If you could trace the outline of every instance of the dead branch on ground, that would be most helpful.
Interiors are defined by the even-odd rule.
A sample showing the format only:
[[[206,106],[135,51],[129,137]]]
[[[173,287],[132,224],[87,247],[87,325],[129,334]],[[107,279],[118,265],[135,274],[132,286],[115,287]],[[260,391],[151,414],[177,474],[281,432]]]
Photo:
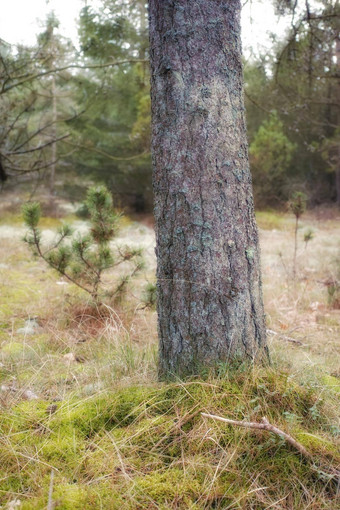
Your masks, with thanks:
[[[254,422],[239,421],[225,418],[220,416],[206,413],[200,413],[203,417],[212,419],[226,423],[230,425],[240,426],[240,427],[267,431],[275,434],[283,438],[296,449],[305,457],[312,461],[314,469],[330,476],[337,484],[337,496],[338,494],[338,489],[340,486],[340,471],[332,466],[318,465],[314,462],[314,458],[311,452],[310,452],[300,443],[290,435],[273,425],[269,423],[266,417],[263,417],[260,423]]]

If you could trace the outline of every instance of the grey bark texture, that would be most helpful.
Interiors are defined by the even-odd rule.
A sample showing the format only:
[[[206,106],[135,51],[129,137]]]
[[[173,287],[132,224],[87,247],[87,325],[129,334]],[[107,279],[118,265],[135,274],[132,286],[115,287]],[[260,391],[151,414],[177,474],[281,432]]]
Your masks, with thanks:
[[[253,359],[267,353],[265,323],[262,298],[258,236],[254,213],[244,111],[240,32],[240,0],[149,0],[151,78],[153,179],[155,206],[159,336],[160,344],[159,370],[162,378],[176,374],[183,375],[197,372],[203,366],[215,365],[237,357]]]

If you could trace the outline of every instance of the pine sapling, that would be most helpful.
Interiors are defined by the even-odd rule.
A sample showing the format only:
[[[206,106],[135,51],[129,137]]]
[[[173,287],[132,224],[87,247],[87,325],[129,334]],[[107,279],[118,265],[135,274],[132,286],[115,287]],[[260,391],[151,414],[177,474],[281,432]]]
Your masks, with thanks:
[[[291,198],[289,203],[289,207],[295,216],[296,221],[295,222],[294,247],[293,271],[294,281],[296,277],[296,261],[297,257],[298,239],[297,235],[298,231],[299,224],[299,220],[302,215],[306,211],[307,198],[306,194],[302,192],[294,192]]]
[[[308,229],[304,234],[304,237],[305,249],[307,249],[307,246],[310,241],[314,239],[314,231],[312,229]]]
[[[22,209],[24,220],[29,231],[24,240],[32,250],[34,254],[39,256],[51,267],[67,279],[91,295],[95,302],[100,303],[105,295],[112,297],[117,297],[121,295],[130,281],[143,267],[143,262],[141,250],[127,247],[111,249],[110,242],[116,237],[120,217],[113,208],[112,197],[105,185],[89,188],[85,204],[90,216],[90,228],[88,234],[75,236],[73,230],[67,225],[62,226],[58,232],[55,242],[49,247],[43,247],[41,232],[38,227],[41,214],[40,204],[36,202],[25,204]],[[103,282],[102,278],[105,271],[116,267],[125,262],[133,263],[129,273],[123,275],[117,286],[108,292],[104,292],[102,288]]]
[[[157,287],[155,283],[153,283],[149,282],[144,289],[142,300],[144,304],[144,308],[155,308],[157,299]]]

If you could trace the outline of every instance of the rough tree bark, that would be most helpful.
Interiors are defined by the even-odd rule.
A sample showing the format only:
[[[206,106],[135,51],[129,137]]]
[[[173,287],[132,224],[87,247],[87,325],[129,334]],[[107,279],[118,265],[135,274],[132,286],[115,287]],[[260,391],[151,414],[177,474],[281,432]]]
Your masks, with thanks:
[[[254,216],[251,179],[249,168],[243,98],[240,29],[240,0],[149,0],[152,116],[152,146],[154,173],[153,178],[155,204],[159,336],[160,342],[160,377],[194,373],[201,367],[238,357],[253,359],[267,352],[265,324],[262,297],[257,227]]]

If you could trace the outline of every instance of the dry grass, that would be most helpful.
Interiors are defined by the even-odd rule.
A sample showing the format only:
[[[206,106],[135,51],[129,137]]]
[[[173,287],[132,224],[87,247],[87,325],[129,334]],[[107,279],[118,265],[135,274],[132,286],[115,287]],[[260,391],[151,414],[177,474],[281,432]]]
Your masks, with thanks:
[[[293,220],[287,216],[281,230],[261,230],[262,259],[264,290],[268,327],[287,336],[292,336],[304,343],[303,347],[294,347],[277,338],[270,340],[275,347],[274,352],[279,351],[280,357],[283,353],[289,367],[302,372],[309,369],[314,372],[316,370],[338,373],[340,368],[340,311],[329,305],[327,281],[334,279],[339,268],[340,240],[340,216],[321,221],[310,214],[303,218],[299,231],[299,248],[296,280],[292,279],[293,242],[294,230]],[[311,227],[316,237],[305,247],[302,236]]]
[[[54,473],[52,501],[55,508],[154,509],[334,509],[338,504],[334,482],[309,462],[303,459],[279,438],[204,421],[199,414],[204,411],[236,419],[259,420],[263,415],[301,441],[318,459],[335,466],[339,463],[339,358],[340,312],[328,306],[327,287],[322,283],[333,275],[340,246],[340,225],[337,216],[321,220],[312,215],[303,218],[299,236],[298,278],[294,282],[290,277],[293,254],[293,221],[289,216],[262,213],[260,218],[264,289],[268,327],[278,333],[300,340],[303,345],[292,344],[279,336],[269,338],[274,367],[267,369],[233,368],[221,365],[216,373],[203,375],[202,379],[163,385],[156,382],[156,313],[141,306],[141,291],[144,281],[154,279],[153,230],[145,225],[128,222],[119,242],[143,244],[149,268],[119,305],[93,308],[82,293],[73,286],[62,281],[38,260],[33,260],[20,238],[20,223],[2,224],[0,231],[0,363],[2,417],[0,451],[0,504],[7,508],[17,500],[22,509],[42,509],[47,507],[52,469]],[[36,317],[40,327],[31,335],[17,333],[29,317]],[[315,238],[304,250],[303,231],[310,226],[315,232]]]

